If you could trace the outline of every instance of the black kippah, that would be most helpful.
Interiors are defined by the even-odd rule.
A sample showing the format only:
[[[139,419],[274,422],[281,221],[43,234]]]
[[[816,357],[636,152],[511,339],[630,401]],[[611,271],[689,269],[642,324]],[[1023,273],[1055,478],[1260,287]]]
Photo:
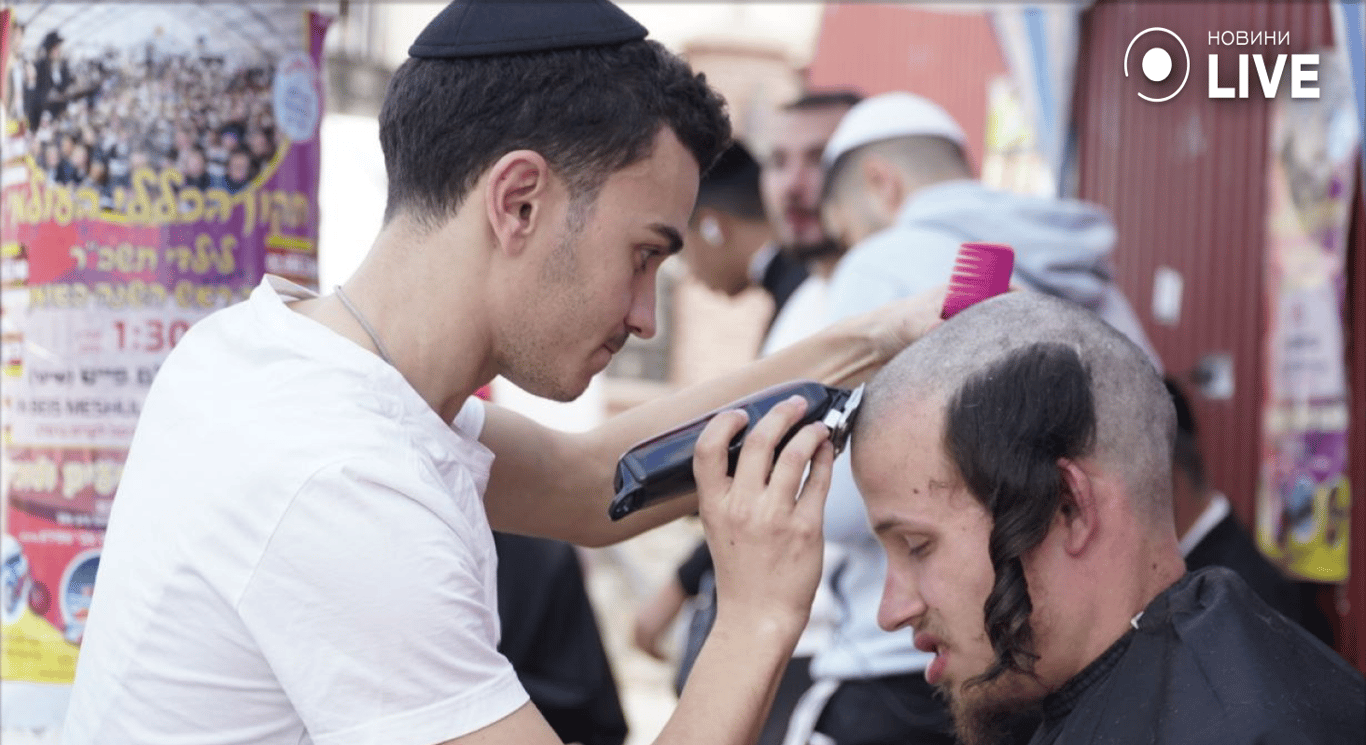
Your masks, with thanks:
[[[648,32],[641,24],[607,0],[571,0],[564,2],[552,1],[456,0],[440,12],[419,35],[409,50],[410,56],[420,58],[457,58],[609,45],[644,39]]]

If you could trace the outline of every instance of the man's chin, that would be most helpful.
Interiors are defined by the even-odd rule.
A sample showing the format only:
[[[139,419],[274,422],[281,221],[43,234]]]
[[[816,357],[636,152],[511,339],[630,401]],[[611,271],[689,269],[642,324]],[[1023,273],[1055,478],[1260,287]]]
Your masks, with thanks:
[[[591,380],[591,375],[580,382],[570,383],[562,381],[560,385],[545,392],[535,394],[560,403],[569,403],[574,401],[584,394]]]
[[[591,381],[592,375],[585,374],[582,380],[555,380],[542,378],[528,379],[519,379],[506,374],[504,376],[524,391],[538,397],[562,403],[569,403],[579,398],[586,390]]]

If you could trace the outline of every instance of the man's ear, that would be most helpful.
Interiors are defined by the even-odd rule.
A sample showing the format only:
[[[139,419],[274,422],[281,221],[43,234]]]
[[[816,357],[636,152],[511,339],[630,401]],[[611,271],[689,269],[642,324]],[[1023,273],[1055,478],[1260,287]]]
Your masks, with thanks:
[[[532,150],[517,150],[505,154],[491,167],[484,192],[486,215],[499,248],[513,255],[520,253],[539,222],[545,219],[545,201],[550,188],[550,175],[548,163],[542,155]]]
[[[1057,464],[1063,487],[1062,500],[1056,527],[1063,530],[1063,546],[1070,556],[1076,556],[1082,553],[1098,533],[1099,512],[1095,490],[1096,484],[1076,462],[1067,458],[1059,458]]]
[[[899,209],[906,195],[904,179],[900,171],[889,161],[875,155],[867,155],[860,164],[864,185],[878,215],[889,221],[893,218]]]

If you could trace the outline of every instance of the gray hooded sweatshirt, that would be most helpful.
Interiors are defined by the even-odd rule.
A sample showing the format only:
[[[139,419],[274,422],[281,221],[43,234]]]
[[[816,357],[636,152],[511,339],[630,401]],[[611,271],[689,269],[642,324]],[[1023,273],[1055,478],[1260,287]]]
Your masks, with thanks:
[[[1139,346],[1161,371],[1161,364],[1126,298],[1113,281],[1111,257],[1117,233],[1105,209],[1082,201],[1031,197],[991,189],[973,180],[955,180],[920,189],[902,205],[894,224],[859,243],[840,262],[834,276],[831,300],[836,319],[872,308],[890,300],[915,294],[948,281],[960,243],[985,242],[1010,245],[1015,251],[1014,281],[1022,286],[1064,298],[1094,311]]]

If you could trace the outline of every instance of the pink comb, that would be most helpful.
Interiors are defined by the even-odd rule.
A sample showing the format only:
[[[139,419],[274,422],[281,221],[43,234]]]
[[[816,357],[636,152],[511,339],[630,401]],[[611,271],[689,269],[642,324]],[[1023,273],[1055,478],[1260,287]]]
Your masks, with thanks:
[[[1004,245],[980,243],[964,243],[958,252],[940,318],[948,319],[971,305],[1007,291],[1013,269],[1013,248]]]

